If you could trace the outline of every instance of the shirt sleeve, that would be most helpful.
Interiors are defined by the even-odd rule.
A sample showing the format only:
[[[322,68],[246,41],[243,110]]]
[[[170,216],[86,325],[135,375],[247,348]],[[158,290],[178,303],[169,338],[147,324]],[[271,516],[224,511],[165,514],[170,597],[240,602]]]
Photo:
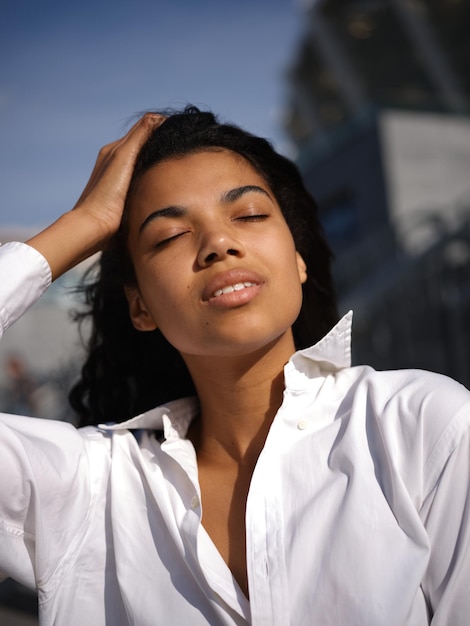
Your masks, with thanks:
[[[0,338],[8,327],[12,325],[26,310],[31,307],[51,284],[51,271],[46,259],[37,251],[29,245],[18,242],[10,242],[0,246]]]
[[[0,413],[0,580],[10,577],[29,587],[40,587],[51,578],[61,563],[69,557],[89,511],[90,493],[88,453],[82,437],[74,427],[67,423]],[[32,247],[20,242],[11,242],[0,246],[0,336],[35,303],[51,284],[51,271],[46,259]]]
[[[432,475],[436,467],[442,468],[436,479],[435,484],[422,509],[421,513],[429,538],[431,549],[429,564],[423,580],[423,589],[429,603],[433,626],[464,626],[468,624],[470,612],[470,403],[467,403],[459,412],[436,447],[429,461],[428,472]]]
[[[91,498],[89,460],[86,444],[79,431],[68,423],[4,414],[0,414],[0,580],[10,577],[31,588],[40,587],[48,583],[63,563],[70,559],[89,514]]]

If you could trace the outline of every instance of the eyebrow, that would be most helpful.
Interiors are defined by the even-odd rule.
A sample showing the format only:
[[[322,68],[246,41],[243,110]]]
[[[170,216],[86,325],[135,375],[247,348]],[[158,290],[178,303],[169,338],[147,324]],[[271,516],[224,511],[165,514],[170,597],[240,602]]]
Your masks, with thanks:
[[[263,188],[256,185],[245,185],[228,191],[223,194],[222,199],[223,202],[231,203],[236,201],[245,194],[253,192],[262,194],[268,197],[270,197],[269,195]]]
[[[177,218],[181,217],[187,214],[187,209],[183,207],[175,205],[171,205],[154,211],[147,216],[142,223],[139,228],[138,234],[140,235],[147,225],[156,219],[164,217]],[[251,193],[258,193],[270,198],[269,194],[261,187],[254,185],[247,185],[235,188],[223,193],[221,199],[223,203],[232,203],[236,201],[246,194]]]

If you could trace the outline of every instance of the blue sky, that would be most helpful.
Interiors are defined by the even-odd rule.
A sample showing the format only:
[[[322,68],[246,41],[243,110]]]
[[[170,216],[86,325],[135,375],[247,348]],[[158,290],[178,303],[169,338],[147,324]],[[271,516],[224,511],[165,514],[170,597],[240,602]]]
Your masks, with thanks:
[[[184,106],[188,102],[213,110],[224,119],[235,122],[255,133],[270,138],[280,150],[287,152],[286,139],[279,122],[280,112],[286,101],[286,71],[293,59],[302,29],[303,15],[296,0],[135,0],[93,1],[35,0],[1,0],[0,14],[0,226],[44,226],[73,206],[86,182],[99,148],[124,133],[135,113],[148,109]]]

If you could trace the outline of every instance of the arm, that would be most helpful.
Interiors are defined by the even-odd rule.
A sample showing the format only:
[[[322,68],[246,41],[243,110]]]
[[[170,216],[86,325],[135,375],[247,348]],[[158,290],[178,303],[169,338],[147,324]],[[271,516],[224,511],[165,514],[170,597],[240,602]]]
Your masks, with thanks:
[[[463,626],[468,624],[470,609],[470,405],[462,407],[444,446],[437,447],[433,456],[439,457],[437,465],[444,463],[443,471],[436,477],[436,485],[425,502],[421,512],[429,538],[431,547],[430,561],[423,582],[423,589],[430,605],[432,618],[431,624],[438,626]],[[460,440],[457,446],[453,449],[452,440],[458,436]]]
[[[89,181],[74,209],[66,213],[50,226],[24,244],[13,242],[0,247],[0,338],[5,330],[15,322],[43,293],[53,280],[92,254],[104,248],[108,240],[118,230],[130,180],[138,152],[152,130],[165,121],[162,116],[149,114],[140,119],[123,138],[105,147],[101,150]]]
[[[83,530],[83,522],[88,511],[91,497],[87,454],[81,437],[70,424],[0,414],[0,580],[9,575],[30,587],[50,580],[58,562],[67,553],[74,537]],[[119,226],[125,201],[137,154],[152,130],[165,119],[156,115],[145,115],[124,137],[101,150],[89,181],[75,207],[25,244],[10,243],[0,247],[0,336],[42,293],[53,280],[92,254],[104,248]]]

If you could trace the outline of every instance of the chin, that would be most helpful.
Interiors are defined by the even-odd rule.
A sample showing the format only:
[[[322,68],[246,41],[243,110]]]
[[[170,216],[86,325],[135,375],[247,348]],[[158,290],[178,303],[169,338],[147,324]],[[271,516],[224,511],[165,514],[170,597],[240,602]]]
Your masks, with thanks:
[[[284,352],[289,352],[291,355],[295,350],[292,332],[290,327],[283,329],[279,332],[274,332],[270,334],[249,332],[246,329],[236,334],[232,333],[213,338],[202,345],[199,350],[190,349],[181,353],[190,354],[201,357],[240,357],[252,355],[258,355],[282,346]]]

